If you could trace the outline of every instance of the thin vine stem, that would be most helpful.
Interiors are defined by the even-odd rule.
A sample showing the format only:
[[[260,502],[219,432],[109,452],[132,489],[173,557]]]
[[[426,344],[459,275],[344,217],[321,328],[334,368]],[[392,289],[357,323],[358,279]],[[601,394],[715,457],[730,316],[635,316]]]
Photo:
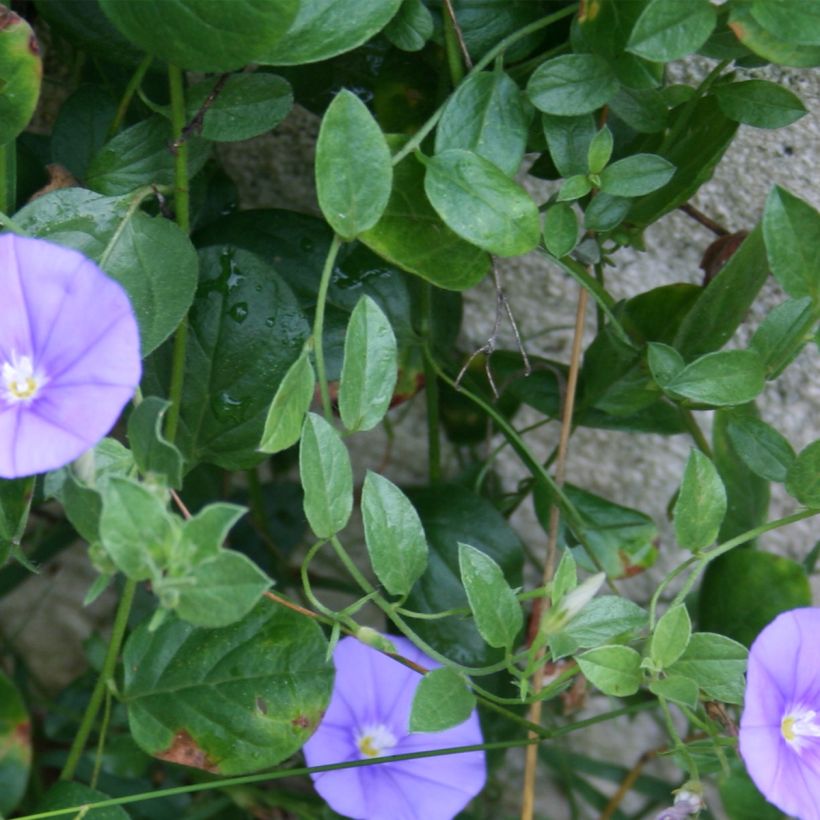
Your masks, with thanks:
[[[343,240],[338,235],[334,233],[325,261],[318,290],[314,321],[312,337],[316,371],[324,417],[328,422],[332,422],[333,414],[325,367],[323,340],[324,321],[327,297],[337,256]]]
[[[121,98],[114,116],[107,133],[108,138],[113,137],[120,129],[125,119],[129,107],[137,90],[141,85],[144,78],[153,61],[153,55],[146,55],[140,63],[130,79]]]
[[[431,365],[427,357],[424,357],[425,395],[427,419],[428,459],[428,472],[430,483],[434,484],[440,481],[442,476],[441,465],[439,394],[438,385],[435,369]],[[433,344],[432,329],[433,325],[432,312],[432,285],[425,281],[422,285],[422,336],[429,344]]]

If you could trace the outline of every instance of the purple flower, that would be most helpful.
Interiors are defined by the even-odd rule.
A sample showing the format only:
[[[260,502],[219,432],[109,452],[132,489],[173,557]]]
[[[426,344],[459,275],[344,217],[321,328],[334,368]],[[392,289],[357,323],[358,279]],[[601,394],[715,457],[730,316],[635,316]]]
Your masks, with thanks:
[[[408,727],[413,698],[421,675],[351,637],[339,641],[334,653],[336,680],[331,700],[323,721],[303,749],[308,766],[314,766],[482,743],[482,736],[476,711],[460,725],[441,732],[411,734]],[[487,776],[484,752],[468,752],[455,755],[431,757],[325,772],[313,775],[317,791],[336,812],[358,820],[451,820],[483,787]],[[439,666],[403,638],[389,636],[399,653],[408,659],[429,668]]]
[[[94,263],[76,251],[41,240],[6,234],[0,236],[0,477],[11,478],[35,474],[61,467],[90,448],[109,432],[139,382],[141,370],[138,328],[127,296],[121,286],[106,276]]]
[[[820,820],[820,608],[804,608],[782,613],[759,634],[750,649],[744,709],[740,726],[740,751],[750,776],[764,796],[785,813],[806,820]]]

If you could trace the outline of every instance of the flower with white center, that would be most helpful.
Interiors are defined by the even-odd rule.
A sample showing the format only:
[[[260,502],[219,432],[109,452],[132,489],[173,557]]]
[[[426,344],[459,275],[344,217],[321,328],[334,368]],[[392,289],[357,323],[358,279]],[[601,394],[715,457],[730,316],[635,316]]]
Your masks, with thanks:
[[[120,285],[106,276],[94,263],[76,251],[38,239],[26,238],[7,233],[0,236],[0,478],[13,478],[36,474],[63,466],[88,450],[108,433],[138,385],[141,373],[139,333],[128,297]]]
[[[750,648],[744,708],[739,731],[740,752],[751,778],[766,798],[788,815],[804,820],[820,820],[820,608],[804,608],[782,613],[760,633]]]

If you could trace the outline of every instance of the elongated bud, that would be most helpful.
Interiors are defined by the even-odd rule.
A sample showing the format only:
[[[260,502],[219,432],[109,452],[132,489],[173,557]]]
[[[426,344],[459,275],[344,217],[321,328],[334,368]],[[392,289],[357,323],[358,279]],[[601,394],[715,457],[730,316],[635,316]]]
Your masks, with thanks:
[[[390,640],[376,630],[366,626],[362,626],[356,631],[355,636],[358,640],[367,645],[384,652],[398,654],[396,647]]]
[[[539,631],[547,635],[556,633],[564,629],[594,597],[605,580],[605,573],[601,572],[590,577],[569,593],[560,601],[558,606],[546,612]]]

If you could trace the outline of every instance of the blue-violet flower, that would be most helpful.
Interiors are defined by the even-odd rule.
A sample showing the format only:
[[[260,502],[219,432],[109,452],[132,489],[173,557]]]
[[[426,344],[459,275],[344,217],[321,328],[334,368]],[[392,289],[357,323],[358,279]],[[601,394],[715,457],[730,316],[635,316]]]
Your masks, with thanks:
[[[437,733],[409,733],[409,721],[413,698],[421,677],[418,673],[353,638],[345,638],[338,643],[334,652],[336,679],[329,707],[320,725],[303,749],[308,766],[313,766],[483,743],[476,711],[461,725]],[[451,820],[483,788],[486,778],[485,753],[477,751],[322,772],[312,776],[318,792],[336,812],[357,820]],[[389,636],[399,653],[409,660],[429,668],[439,666],[404,638]]]
[[[782,613],[763,629],[751,646],[748,665],[745,699],[739,734],[740,753],[750,776],[765,797],[785,813],[803,820],[820,820],[820,608],[803,608]]]
[[[79,252],[41,240],[6,234],[0,235],[0,478],[28,476],[61,467],[95,445],[111,429],[138,384],[141,375],[139,332],[126,291]]]

